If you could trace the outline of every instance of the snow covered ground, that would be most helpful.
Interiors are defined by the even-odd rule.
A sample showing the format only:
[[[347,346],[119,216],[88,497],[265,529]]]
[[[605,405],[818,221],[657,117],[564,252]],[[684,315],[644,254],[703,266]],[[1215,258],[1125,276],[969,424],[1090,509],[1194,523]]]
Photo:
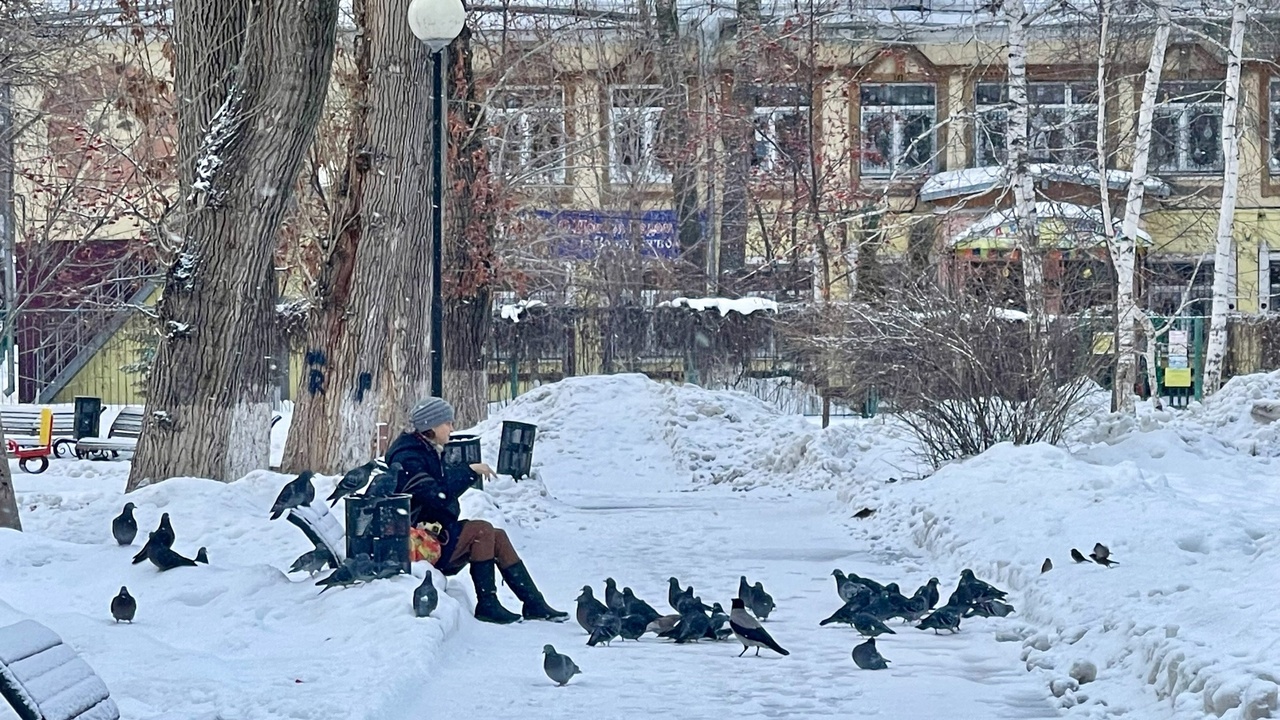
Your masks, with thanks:
[[[793,655],[740,659],[732,642],[677,646],[651,638],[590,649],[576,623],[486,627],[469,618],[470,583],[465,574],[452,580],[435,618],[420,621],[410,614],[409,596],[418,579],[402,578],[319,594],[306,579],[283,572],[308,543],[293,525],[267,521],[266,510],[286,477],[262,470],[230,485],[195,479],[173,480],[132,494],[145,535],[161,512],[171,512],[181,552],[208,545],[212,565],[161,574],[110,541],[109,522],[122,505],[126,463],[58,460],[44,476],[15,474],[27,533],[0,532],[0,626],[29,616],[52,626],[100,672],[127,718],[266,718],[571,717],[806,717],[872,715],[890,718],[1183,717],[1261,718],[1276,715],[1280,618],[1268,611],[1278,587],[1280,423],[1265,423],[1267,400],[1280,400],[1280,374],[1238,378],[1204,406],[1176,413],[1144,407],[1136,418],[1116,418],[1096,409],[1063,447],[1003,447],[931,474],[913,454],[909,436],[889,418],[844,420],[825,430],[744,394],[658,384],[637,376],[578,378],[539,388],[516,400],[479,428],[491,462],[502,418],[539,424],[534,480],[497,482],[464,498],[465,512],[507,526],[552,603],[570,612],[579,588],[612,576],[663,611],[667,576],[693,584],[704,599],[728,604],[740,574],[764,581],[779,603],[767,628]],[[829,571],[837,567],[912,589],[935,574],[949,593],[964,566],[1009,590],[1018,613],[1005,619],[969,619],[954,637],[901,627],[878,644],[893,666],[885,672],[859,671],[852,663],[853,630],[816,625],[839,605]],[[549,641],[585,670],[567,688],[556,688],[542,675],[540,648]],[[123,583],[141,606],[134,626],[115,626],[106,608]],[[1070,562],[1071,547],[1088,552],[1100,540],[1121,563],[1112,569]],[[862,507],[876,510],[867,520],[851,518]],[[1046,556],[1055,569],[1040,575]]]

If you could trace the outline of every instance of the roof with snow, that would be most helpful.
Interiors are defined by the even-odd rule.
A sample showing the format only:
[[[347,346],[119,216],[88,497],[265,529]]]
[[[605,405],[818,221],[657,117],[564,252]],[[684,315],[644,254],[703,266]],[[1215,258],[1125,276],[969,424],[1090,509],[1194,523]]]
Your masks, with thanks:
[[[919,198],[927,202],[968,195],[979,195],[992,190],[1011,187],[1010,170],[1005,166],[985,166],[938,173],[928,178],[920,189]],[[1097,168],[1087,165],[1067,165],[1055,163],[1037,163],[1027,166],[1034,179],[1093,187],[1097,187],[1101,179]],[[1107,183],[1110,190],[1121,190],[1127,187],[1132,178],[1132,173],[1123,170],[1109,169],[1107,173]],[[1149,176],[1144,182],[1145,191],[1159,197],[1167,197],[1171,192],[1171,186],[1158,178]]]
[[[1036,203],[1036,218],[1045,242],[1060,248],[1098,245],[1106,241],[1107,237],[1102,231],[1104,224],[1100,209],[1071,203],[1054,201],[1041,201]],[[1000,208],[991,212],[955,236],[952,242],[953,246],[966,248],[1013,247],[1017,232],[1017,224],[1013,208]],[[1139,243],[1149,244],[1152,238],[1144,231],[1138,230]],[[1118,220],[1113,220],[1114,230],[1118,231],[1120,224]]]

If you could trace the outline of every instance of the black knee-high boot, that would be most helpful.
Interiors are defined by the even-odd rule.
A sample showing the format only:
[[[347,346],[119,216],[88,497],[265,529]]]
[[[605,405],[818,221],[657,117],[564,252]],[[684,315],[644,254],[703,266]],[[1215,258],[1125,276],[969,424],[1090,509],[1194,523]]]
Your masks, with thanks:
[[[471,562],[470,570],[477,597],[477,602],[474,615],[477,620],[498,624],[509,624],[520,620],[520,616],[509,611],[501,605],[496,593],[495,561],[490,560],[479,562]]]
[[[569,615],[565,612],[559,611],[548,605],[521,561],[511,566],[500,570],[506,582],[516,595],[523,603],[522,616],[528,620],[547,620],[558,622],[566,620]]]

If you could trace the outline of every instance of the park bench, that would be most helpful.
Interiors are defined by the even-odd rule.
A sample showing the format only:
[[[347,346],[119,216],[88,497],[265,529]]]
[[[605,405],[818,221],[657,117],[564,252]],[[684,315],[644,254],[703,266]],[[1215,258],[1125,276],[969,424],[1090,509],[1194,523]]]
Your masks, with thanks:
[[[5,436],[14,440],[20,447],[38,445],[40,436],[40,422],[42,407],[35,405],[0,406],[0,420],[3,424]],[[53,438],[52,449],[54,457],[62,457],[68,446],[74,445],[74,412],[69,410],[56,410],[52,412],[53,421],[52,434]]]
[[[118,457],[120,452],[134,452],[142,428],[144,408],[140,406],[125,406],[113,421],[105,438],[81,438],[75,442],[75,456],[82,459],[93,457],[105,459],[107,457]]]
[[[120,714],[106,686],[89,665],[52,630],[34,620],[23,620],[18,623],[0,628],[0,696],[6,700],[21,720],[119,720]]]
[[[339,566],[345,560],[346,554],[345,529],[330,512],[323,499],[317,497],[311,504],[290,509],[287,514],[288,521],[298,527],[316,548],[326,548]]]

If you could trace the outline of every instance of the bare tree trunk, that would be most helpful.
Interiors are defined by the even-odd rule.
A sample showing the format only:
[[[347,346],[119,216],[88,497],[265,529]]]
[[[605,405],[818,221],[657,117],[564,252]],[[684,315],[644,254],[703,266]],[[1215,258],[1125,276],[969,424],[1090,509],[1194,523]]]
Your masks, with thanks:
[[[0,465],[0,529],[22,530],[20,516],[10,468],[6,458]],[[3,426],[0,424],[0,439],[3,439]]]
[[[487,418],[489,393],[486,347],[492,323],[492,285],[495,269],[493,242],[496,212],[488,152],[484,140],[484,122],[474,83],[470,29],[466,29],[450,47],[451,70],[450,91],[454,101],[451,112],[448,167],[453,169],[454,181],[448,184],[446,220],[452,229],[447,235],[443,269],[445,281],[443,396],[455,407],[457,428],[469,427]]]
[[[284,0],[262,0],[253,3],[222,0],[177,0],[174,5],[175,87],[179,101],[179,151],[184,212],[177,255],[167,274],[159,313],[161,336],[148,384],[148,408],[128,484],[129,491],[174,476],[198,476],[230,481],[268,463],[271,408],[271,348],[275,347],[275,306],[278,294],[273,259],[282,220],[290,206],[295,179],[324,104],[334,48],[338,3],[334,0],[301,3]]]
[[[754,126],[752,121],[756,50],[759,45],[761,30],[760,0],[737,0],[737,28],[730,60],[732,64],[732,87],[730,101],[723,104],[722,126],[726,157],[719,246],[719,274],[721,284],[734,285],[733,280],[744,269],[749,212],[749,184],[754,135]]]
[[[388,374],[390,312],[395,286],[387,280],[411,255],[423,254],[423,233],[430,211],[423,185],[428,162],[425,150],[432,117],[421,109],[430,106],[430,51],[412,35],[405,19],[409,0],[357,0],[352,10],[360,32],[355,35],[356,86],[352,88],[353,123],[345,173],[336,199],[332,230],[327,241],[327,259],[316,288],[309,323],[304,368],[282,466],[288,473],[308,469],[331,474],[368,461],[389,382],[401,382]]]
[[[663,122],[665,138],[661,146],[671,168],[671,181],[676,217],[676,227],[683,265],[681,269],[683,290],[690,292],[705,290],[705,252],[700,221],[697,182],[697,147],[691,121],[689,97],[690,92],[686,58],[679,34],[679,23],[675,0],[655,0],[655,20],[657,40],[657,63],[663,89],[664,103]]]
[[[1018,229],[1017,238],[1022,267],[1033,377],[1048,381],[1048,360],[1044,341],[1047,318],[1045,307],[1044,272],[1044,257],[1039,242],[1034,182],[1029,167],[1029,105],[1026,60],[1026,32],[1027,14],[1022,0],[1007,0],[1004,4],[1008,30],[1008,83],[1009,109],[1006,142],[1014,199],[1014,213]]]
[[[1117,411],[1130,412],[1133,408],[1132,390],[1137,380],[1135,351],[1139,340],[1146,335],[1147,375],[1155,381],[1155,330],[1149,317],[1138,309],[1133,294],[1133,279],[1136,275],[1136,252],[1139,220],[1141,215],[1148,168],[1154,114],[1171,25],[1168,9],[1163,3],[1157,3],[1157,26],[1153,39],[1140,103],[1131,164],[1131,175],[1119,237],[1115,238],[1111,252],[1118,285],[1117,301],[1118,323],[1117,361],[1113,389],[1113,405]],[[1127,289],[1131,298],[1127,305],[1130,315],[1125,318],[1126,304],[1123,299]],[[1125,337],[1132,325],[1132,339]]]
[[[1234,0],[1233,5],[1226,79],[1224,89],[1222,140],[1224,171],[1215,253],[1213,296],[1203,381],[1204,392],[1213,393],[1221,386],[1224,355],[1226,350],[1228,314],[1234,305],[1235,288],[1233,227],[1239,180],[1239,131],[1238,122],[1241,80],[1241,59],[1244,33],[1249,10],[1246,0]]]

